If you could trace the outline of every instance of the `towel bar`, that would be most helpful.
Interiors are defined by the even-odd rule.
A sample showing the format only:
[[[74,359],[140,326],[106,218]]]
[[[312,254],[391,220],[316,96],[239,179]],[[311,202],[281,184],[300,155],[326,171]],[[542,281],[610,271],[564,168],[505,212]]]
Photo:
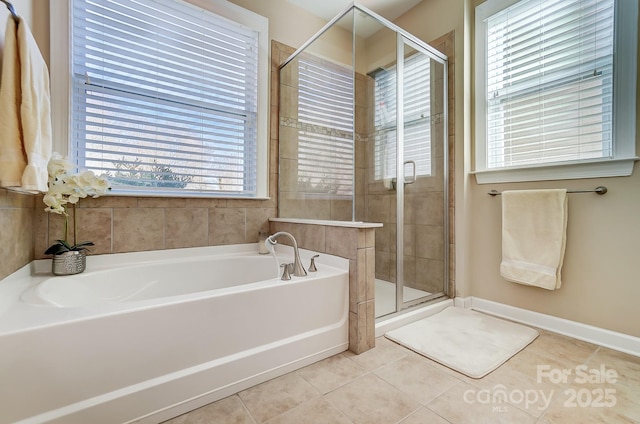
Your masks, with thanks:
[[[608,190],[607,187],[603,186],[599,186],[594,189],[590,190],[567,190],[567,193],[595,193],[601,195],[602,195],[606,194]],[[500,195],[503,193],[496,191],[498,190],[492,190],[487,193],[488,195],[495,196]]]
[[[5,0],[0,0],[3,4],[4,3],[14,19],[17,21],[18,19],[18,15],[14,7],[9,1]]]

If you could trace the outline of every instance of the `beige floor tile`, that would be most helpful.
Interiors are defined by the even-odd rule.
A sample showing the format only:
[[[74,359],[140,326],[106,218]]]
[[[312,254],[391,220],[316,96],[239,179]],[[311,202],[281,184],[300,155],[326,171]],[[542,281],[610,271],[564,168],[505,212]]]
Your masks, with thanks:
[[[640,423],[640,391],[621,384],[612,385],[615,391],[616,406],[613,409],[618,413],[627,417],[639,423]]]
[[[283,413],[303,403],[316,397],[320,396],[320,393],[304,379],[294,372],[274,379],[240,392],[238,395],[258,423],[262,423]]]
[[[489,397],[478,387],[461,382],[427,405],[428,408],[451,423],[458,424],[476,424],[480,423],[503,424],[534,424],[537,418],[528,414],[520,409],[498,399]]]
[[[570,362],[565,359],[542,355],[532,350],[527,347],[508,360],[503,366],[506,365],[536,380],[543,370],[552,370],[571,371],[575,369],[575,367],[583,364],[580,362]]]
[[[296,372],[323,394],[325,394],[342,386],[365,374],[367,372],[364,368],[354,361],[349,359],[343,355],[339,354],[303,368]]]
[[[297,407],[290,410],[266,422],[266,424],[351,424],[350,420],[336,408],[323,398],[319,397],[306,402]]]
[[[165,422],[164,424],[255,424],[255,422],[237,395],[233,395],[190,412]]]
[[[408,350],[383,337],[381,337],[376,339],[376,343],[375,347],[359,355],[356,355],[350,352],[346,352],[345,356],[354,361],[363,367],[368,370],[374,370],[406,356],[408,351]]]
[[[507,362],[493,372],[481,379],[476,380],[472,384],[480,388],[489,394],[497,396],[503,393],[508,397],[509,403],[533,416],[538,417],[542,415],[545,411],[561,394],[567,388],[568,384],[554,384],[547,379],[543,378],[538,378],[521,373],[516,367]]]
[[[421,407],[419,403],[373,374],[368,374],[326,395],[324,397],[349,418],[354,424],[387,424],[396,423]]]
[[[577,377],[572,384],[563,390],[544,416],[547,421],[556,422],[567,417],[571,417],[575,415],[576,419],[586,415],[593,417],[591,422],[640,422],[640,404],[637,399],[639,394],[634,390],[623,385],[612,382],[606,382],[606,378],[597,381],[585,382]],[[593,377],[601,372],[597,369],[593,369]]]
[[[449,424],[449,422],[432,411],[428,409],[423,407],[405,419],[398,424]]]
[[[424,405],[430,402],[438,396],[455,385],[461,383],[461,381],[431,365],[426,358],[411,355],[389,364],[376,370],[375,374]]]
[[[597,350],[598,346],[590,343],[574,339],[566,336],[540,329],[537,329],[540,334],[526,349],[528,352],[535,353],[561,363],[566,367],[574,367],[578,365],[586,363],[589,359]]]
[[[615,370],[618,377],[617,383],[633,389],[638,393],[638,401],[640,404],[640,357],[633,356],[625,353],[602,347],[591,357],[588,363],[589,368],[599,369],[603,365],[607,368]]]
[[[417,358],[421,361],[424,361],[433,367],[459,380],[472,384],[476,379],[467,376],[461,373],[438,362],[417,353],[406,348],[406,355],[412,357]]]
[[[575,386],[575,392],[569,393],[565,392],[556,402],[552,404],[542,417],[542,421],[546,424],[560,424],[571,423],[590,424],[603,423],[630,424],[637,423],[637,421],[620,413],[625,412],[624,408],[613,406],[606,406],[611,398],[616,404],[618,400],[614,393],[613,398],[601,397],[591,388]],[[601,406],[591,406],[593,402],[601,402]],[[573,386],[566,390],[574,390]]]

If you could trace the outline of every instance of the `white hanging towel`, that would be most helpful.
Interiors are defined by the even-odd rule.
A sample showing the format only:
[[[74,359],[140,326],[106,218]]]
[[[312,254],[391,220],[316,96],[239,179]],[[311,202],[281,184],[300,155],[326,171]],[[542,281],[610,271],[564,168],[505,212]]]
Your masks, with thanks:
[[[25,21],[20,17],[17,23],[11,16],[7,22],[0,86],[0,148],[0,186],[35,192],[46,192],[48,179],[47,166],[52,150],[52,137],[49,72],[34,39]]]
[[[561,287],[561,270],[565,251],[567,219],[567,194],[565,189],[545,190],[502,191],[502,261],[499,269],[502,277],[509,281],[553,290]]]

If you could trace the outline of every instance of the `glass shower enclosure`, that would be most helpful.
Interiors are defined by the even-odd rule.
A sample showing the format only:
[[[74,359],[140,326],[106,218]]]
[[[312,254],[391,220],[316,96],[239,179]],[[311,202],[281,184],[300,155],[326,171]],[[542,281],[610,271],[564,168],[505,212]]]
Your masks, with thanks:
[[[382,228],[376,228],[375,250],[376,318],[386,317],[413,306],[447,296],[448,281],[447,116],[447,59],[445,55],[363,6],[354,4],[337,16],[280,66],[279,133],[279,217],[383,223]]]

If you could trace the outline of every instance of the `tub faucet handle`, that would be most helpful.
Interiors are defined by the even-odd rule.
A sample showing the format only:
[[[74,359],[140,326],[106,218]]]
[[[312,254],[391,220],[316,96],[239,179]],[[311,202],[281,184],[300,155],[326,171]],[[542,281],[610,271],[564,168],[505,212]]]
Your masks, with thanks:
[[[308,269],[309,272],[316,272],[317,270],[317,268],[315,264],[315,258],[317,258],[321,255],[315,255],[311,258],[311,262],[310,265]]]
[[[281,279],[282,280],[286,281],[287,280],[291,280],[291,273],[293,269],[293,264],[281,264],[280,267],[283,268],[283,273]]]

